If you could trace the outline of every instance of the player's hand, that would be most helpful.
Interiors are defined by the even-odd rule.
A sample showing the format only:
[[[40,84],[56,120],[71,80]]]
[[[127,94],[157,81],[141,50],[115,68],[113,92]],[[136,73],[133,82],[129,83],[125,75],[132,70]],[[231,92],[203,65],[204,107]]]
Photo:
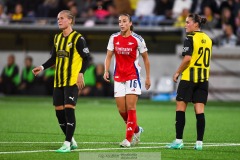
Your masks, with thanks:
[[[181,73],[175,73],[173,76],[173,80],[176,84],[178,79],[178,78],[180,74]]]
[[[39,67],[35,67],[32,71],[35,76],[36,76],[43,70],[42,66],[37,66]]]
[[[85,85],[83,73],[80,73],[79,72],[78,77],[76,85],[77,85],[79,90],[83,89]]]
[[[103,78],[106,82],[110,82],[109,76],[109,72],[105,71],[104,76],[103,74]]]
[[[145,83],[145,87],[147,91],[151,86],[151,83],[150,78],[146,78]]]

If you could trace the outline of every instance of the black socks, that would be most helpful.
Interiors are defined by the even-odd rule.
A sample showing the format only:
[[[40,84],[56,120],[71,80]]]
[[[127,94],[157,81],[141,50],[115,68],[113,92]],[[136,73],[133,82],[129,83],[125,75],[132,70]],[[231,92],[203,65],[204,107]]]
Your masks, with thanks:
[[[197,141],[203,141],[203,139],[205,128],[205,118],[204,113],[200,113],[202,114],[196,114],[196,118],[197,122],[196,121],[197,133]]]
[[[181,111],[176,111],[176,121],[175,125],[176,133],[176,139],[182,139],[183,137],[183,132],[185,124],[185,112]]]
[[[67,122],[66,125],[66,139],[64,140],[71,142],[75,129],[76,125],[75,112],[75,110],[71,108],[65,108],[66,122]]]
[[[65,110],[56,110],[56,114],[59,124],[59,125],[61,128],[64,134],[66,135],[66,126],[67,124],[66,123]]]

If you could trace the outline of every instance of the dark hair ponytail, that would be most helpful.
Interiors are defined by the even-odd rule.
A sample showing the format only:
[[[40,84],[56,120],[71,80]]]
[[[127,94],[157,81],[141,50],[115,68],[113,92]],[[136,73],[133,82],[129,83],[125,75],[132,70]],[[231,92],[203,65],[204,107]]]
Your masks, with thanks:
[[[192,18],[194,22],[199,24],[199,28],[201,28],[202,24],[206,24],[207,20],[205,17],[201,17],[200,15],[196,14],[192,13],[194,14],[190,14],[188,17]]]
[[[201,17],[200,23],[202,24],[206,24],[207,20],[205,17]]]

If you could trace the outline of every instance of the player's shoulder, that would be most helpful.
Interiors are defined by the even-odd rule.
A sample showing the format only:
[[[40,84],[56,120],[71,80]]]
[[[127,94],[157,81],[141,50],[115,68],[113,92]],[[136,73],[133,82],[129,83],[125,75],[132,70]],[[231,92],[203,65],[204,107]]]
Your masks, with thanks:
[[[113,33],[110,37],[115,37],[120,35],[120,32],[115,32],[117,33]]]
[[[196,35],[196,32],[190,32],[186,34],[186,37],[192,37]]]
[[[141,35],[138,34],[134,32],[132,32],[132,36],[137,39],[141,41],[141,42],[144,41],[144,40]]]
[[[82,37],[83,37],[82,34],[74,30],[74,32],[73,30],[71,34],[73,34],[73,36]]]

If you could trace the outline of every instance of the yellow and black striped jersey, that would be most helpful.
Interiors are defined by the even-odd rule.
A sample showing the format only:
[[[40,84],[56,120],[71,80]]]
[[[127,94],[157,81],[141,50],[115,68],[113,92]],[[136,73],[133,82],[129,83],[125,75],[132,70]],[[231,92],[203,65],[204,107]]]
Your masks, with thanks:
[[[185,55],[189,55],[191,56],[191,60],[188,67],[182,73],[181,80],[191,81],[195,83],[201,82],[208,81],[209,77],[210,65],[210,61],[212,53],[212,41],[209,37],[209,36],[204,33],[200,31],[198,31],[194,32],[188,33],[185,39],[184,44],[182,55],[185,56]]]
[[[78,73],[83,72],[86,70],[86,65],[83,66],[84,61],[83,60],[84,58],[89,56],[89,50],[86,44],[85,40],[81,34],[75,31],[73,31],[66,37],[64,37],[62,33],[56,34],[54,40],[54,44],[53,48],[51,52],[52,56],[51,57],[47,62],[42,65],[45,69],[55,64],[55,68],[54,87],[58,87],[71,86],[77,83]]]

